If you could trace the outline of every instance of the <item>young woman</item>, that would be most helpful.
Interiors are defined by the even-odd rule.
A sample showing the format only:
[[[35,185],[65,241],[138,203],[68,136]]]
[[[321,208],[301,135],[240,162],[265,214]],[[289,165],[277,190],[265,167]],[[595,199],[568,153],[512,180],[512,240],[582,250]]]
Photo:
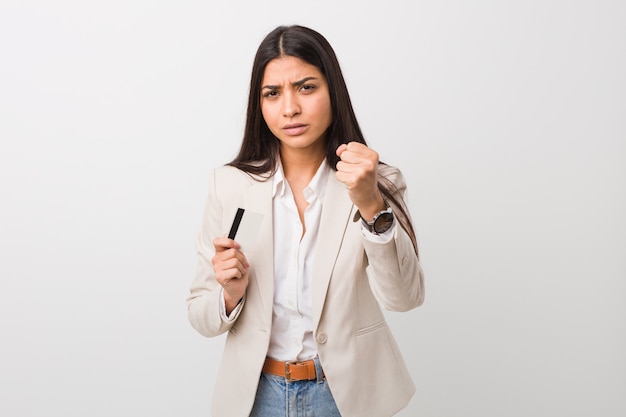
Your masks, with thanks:
[[[189,320],[196,330],[209,338],[228,331],[212,405],[213,417],[275,416],[372,417],[391,416],[406,406],[416,389],[380,308],[404,312],[422,304],[424,296],[423,275],[418,256],[416,238],[404,197],[406,186],[400,170],[379,161],[377,152],[368,147],[359,127],[336,56],[328,41],[318,32],[302,26],[280,26],[269,33],[258,48],[253,65],[245,131],[239,154],[233,161],[210,172],[209,191],[197,245],[199,262],[188,300]],[[227,236],[238,208],[262,215],[257,237],[245,246]]]

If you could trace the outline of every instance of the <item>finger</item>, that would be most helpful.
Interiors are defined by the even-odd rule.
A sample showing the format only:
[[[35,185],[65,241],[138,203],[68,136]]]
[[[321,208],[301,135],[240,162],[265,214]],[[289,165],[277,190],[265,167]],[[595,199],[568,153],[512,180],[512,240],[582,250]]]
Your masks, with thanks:
[[[347,145],[346,144],[342,144],[337,148],[336,152],[337,156],[341,157],[341,154],[347,149]]]
[[[367,156],[363,155],[354,155],[341,160],[346,164],[341,168],[346,172],[350,172],[359,175],[363,171],[371,172],[376,170],[376,167],[378,163],[378,160],[375,155],[371,155]],[[348,152],[344,152],[344,156],[345,154]]]
[[[218,273],[216,271],[216,280],[223,286],[230,281],[240,279],[244,277],[245,273],[236,268],[231,269],[223,270]]]
[[[213,258],[213,262],[214,266],[218,267],[221,265],[226,264],[229,268],[233,262],[237,262],[241,263],[245,268],[250,267],[245,256],[242,252],[237,249],[232,248],[228,248],[220,252],[216,252]]]
[[[222,284],[232,279],[239,279],[244,277],[247,272],[247,268],[241,263],[236,260],[230,260],[236,262],[224,262],[217,265],[215,269],[217,281]]]
[[[361,163],[365,161],[369,161],[377,159],[377,154],[373,151],[366,147],[361,148],[349,149],[344,150],[340,156],[340,159],[345,162],[355,164]]]
[[[213,245],[215,246],[216,252],[218,252],[233,248],[234,249],[239,249],[240,245],[235,241],[224,236],[222,237],[216,237],[213,241]]]
[[[345,149],[340,156],[340,160],[347,164],[358,164],[364,159],[363,155],[352,151],[346,150]]]
[[[355,142],[350,142],[347,147],[347,152],[349,152],[353,155],[357,157],[366,159],[372,161],[379,161],[379,154],[373,149],[361,143]]]
[[[345,173],[351,173],[354,167],[354,164],[349,163],[344,161],[339,161],[336,166],[337,167],[337,171]]]
[[[349,142],[346,146],[347,150],[354,153],[363,154],[369,152],[371,149],[364,144],[359,142]]]
[[[354,186],[354,177],[349,173],[342,172],[338,170],[335,174],[338,181],[342,183],[349,189]]]

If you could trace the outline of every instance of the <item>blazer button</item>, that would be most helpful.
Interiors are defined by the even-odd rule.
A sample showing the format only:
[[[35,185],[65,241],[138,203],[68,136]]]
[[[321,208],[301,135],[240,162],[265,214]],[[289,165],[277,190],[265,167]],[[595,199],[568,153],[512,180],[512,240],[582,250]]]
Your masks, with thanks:
[[[318,334],[316,339],[318,343],[323,344],[327,342],[327,334],[323,332],[319,334]]]

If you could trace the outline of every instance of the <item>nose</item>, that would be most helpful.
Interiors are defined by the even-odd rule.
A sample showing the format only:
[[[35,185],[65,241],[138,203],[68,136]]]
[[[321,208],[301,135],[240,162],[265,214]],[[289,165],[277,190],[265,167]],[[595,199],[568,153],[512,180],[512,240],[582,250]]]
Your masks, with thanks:
[[[283,115],[286,117],[293,117],[301,112],[301,109],[296,95],[290,92],[283,95]]]

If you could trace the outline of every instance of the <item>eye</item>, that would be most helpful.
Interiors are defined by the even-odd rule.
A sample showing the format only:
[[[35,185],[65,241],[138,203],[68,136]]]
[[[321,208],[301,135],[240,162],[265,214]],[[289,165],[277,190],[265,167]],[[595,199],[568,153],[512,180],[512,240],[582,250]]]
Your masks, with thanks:
[[[300,87],[300,91],[304,92],[305,93],[312,92],[316,87],[315,85],[311,84],[305,84]]]
[[[264,93],[263,92],[263,97],[266,98],[270,98],[278,96],[278,91],[276,90],[270,90]]]

